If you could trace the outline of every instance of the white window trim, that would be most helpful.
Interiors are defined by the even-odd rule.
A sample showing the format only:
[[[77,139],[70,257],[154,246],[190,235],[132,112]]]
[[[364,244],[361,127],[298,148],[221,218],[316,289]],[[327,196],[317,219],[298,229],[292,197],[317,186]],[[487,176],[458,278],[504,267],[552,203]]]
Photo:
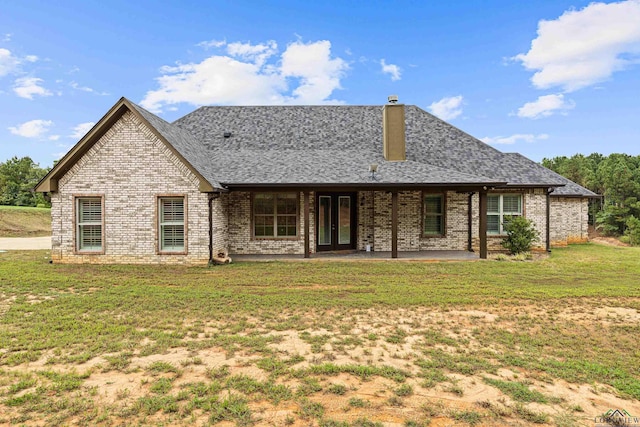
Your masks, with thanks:
[[[498,223],[499,227],[498,232],[492,232],[487,227],[487,234],[493,236],[503,236],[506,234],[504,230],[504,216],[523,216],[524,197],[523,194],[515,193],[503,193],[501,194],[488,194],[488,197],[499,197],[499,201],[498,212],[491,212],[487,209],[487,217],[492,216],[498,216]],[[503,207],[503,200],[504,196],[515,196],[519,197],[519,212],[511,212],[505,213]]]
[[[187,238],[188,234],[187,225],[187,199],[185,195],[157,195],[157,238],[158,242],[157,246],[158,254],[169,254],[174,255],[187,253]],[[182,221],[163,221],[163,201],[167,200],[181,200],[183,204],[183,217]],[[170,247],[168,248],[163,246],[164,240],[163,238],[165,226],[174,226],[177,225],[182,225],[183,229],[183,247]]]
[[[102,195],[76,195],[74,198],[75,220],[75,233],[74,238],[75,252],[82,254],[100,254],[104,253],[104,200]],[[87,226],[100,226],[100,246],[98,247],[93,246],[88,248],[82,247],[82,229]],[[81,220],[81,203],[88,200],[98,201],[100,208],[100,219],[92,221]]]

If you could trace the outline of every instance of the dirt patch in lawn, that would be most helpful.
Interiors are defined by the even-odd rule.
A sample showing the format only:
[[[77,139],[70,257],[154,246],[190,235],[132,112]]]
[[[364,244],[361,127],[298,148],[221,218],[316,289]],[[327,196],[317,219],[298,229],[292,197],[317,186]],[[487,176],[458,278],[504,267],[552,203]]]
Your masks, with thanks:
[[[623,408],[632,414],[640,414],[640,402],[606,384],[563,379],[544,369],[544,353],[528,350],[525,343],[510,340],[530,322],[532,339],[545,334],[541,330],[559,323],[571,329],[587,323],[595,330],[616,325],[636,325],[640,319],[636,309],[604,305],[596,309],[574,300],[570,307],[523,305],[508,308],[480,307],[474,310],[410,309],[372,309],[331,312],[331,322],[327,322],[327,312],[289,313],[269,320],[243,319],[245,329],[238,332],[233,345],[218,345],[216,339],[225,323],[186,319],[184,324],[203,329],[188,339],[188,345],[171,347],[153,354],[141,354],[155,343],[147,338],[136,348],[98,357],[77,365],[55,363],[56,354],[45,353],[37,361],[6,367],[0,379],[0,425],[24,424],[37,426],[43,421],[79,424],[157,423],[167,425],[191,425],[195,424],[303,426],[312,425],[428,425],[593,425],[593,418],[612,408]],[[81,377],[78,387],[65,386],[53,373],[70,373]],[[305,327],[278,330],[265,326],[289,323],[291,316],[298,316]],[[271,337],[265,346],[251,342],[258,337]],[[48,412],[52,407],[61,408],[54,413]],[[82,414],[72,412],[82,407]]]

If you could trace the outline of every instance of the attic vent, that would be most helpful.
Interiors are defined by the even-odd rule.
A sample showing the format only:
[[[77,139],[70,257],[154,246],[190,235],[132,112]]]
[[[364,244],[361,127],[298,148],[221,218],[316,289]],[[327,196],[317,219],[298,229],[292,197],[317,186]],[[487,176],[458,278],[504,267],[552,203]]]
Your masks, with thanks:
[[[230,132],[224,132],[223,136],[225,137],[223,138],[227,138],[231,137],[232,133]]]

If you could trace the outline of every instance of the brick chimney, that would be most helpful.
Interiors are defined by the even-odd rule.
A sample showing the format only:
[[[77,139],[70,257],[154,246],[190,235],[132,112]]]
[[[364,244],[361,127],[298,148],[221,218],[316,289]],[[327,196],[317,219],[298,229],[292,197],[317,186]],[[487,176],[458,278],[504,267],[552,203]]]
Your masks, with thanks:
[[[403,104],[398,104],[398,99],[397,95],[392,95],[388,97],[388,103],[383,108],[383,150],[385,159],[389,161],[406,161],[405,135],[405,110]]]

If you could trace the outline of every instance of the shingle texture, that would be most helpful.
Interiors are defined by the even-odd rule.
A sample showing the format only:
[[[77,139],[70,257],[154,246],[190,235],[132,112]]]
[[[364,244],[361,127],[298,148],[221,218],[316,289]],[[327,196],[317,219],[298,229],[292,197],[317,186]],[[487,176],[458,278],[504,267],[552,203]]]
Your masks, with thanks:
[[[464,185],[527,186],[558,187],[553,194],[568,196],[596,196],[592,192],[518,154],[501,152],[415,106],[405,106],[407,162],[387,162],[382,155],[382,106],[280,106],[202,107],[170,124],[136,105],[135,109],[170,142],[180,154],[214,186],[306,184],[347,185],[351,184]],[[370,164],[378,164],[378,171],[374,177],[368,172]]]

